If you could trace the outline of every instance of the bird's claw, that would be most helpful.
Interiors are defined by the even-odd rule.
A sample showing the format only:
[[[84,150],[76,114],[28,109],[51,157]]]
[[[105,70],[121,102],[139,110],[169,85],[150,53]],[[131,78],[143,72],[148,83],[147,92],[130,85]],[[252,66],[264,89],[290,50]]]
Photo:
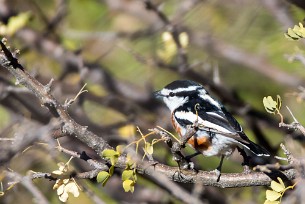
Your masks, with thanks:
[[[220,170],[216,168],[216,169],[211,171],[211,172],[216,174],[217,180],[217,182],[219,182],[221,174],[221,171]]]
[[[247,165],[243,165],[243,173],[247,174],[251,173],[251,170],[249,166]]]

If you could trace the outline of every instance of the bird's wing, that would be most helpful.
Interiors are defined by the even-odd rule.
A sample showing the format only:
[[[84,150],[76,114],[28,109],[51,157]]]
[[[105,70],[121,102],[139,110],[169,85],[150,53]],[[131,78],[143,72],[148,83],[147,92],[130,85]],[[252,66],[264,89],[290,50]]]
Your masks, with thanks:
[[[199,128],[208,132],[212,132],[234,139],[238,143],[251,151],[255,154],[259,156],[269,156],[268,151],[252,142],[249,139],[243,131],[242,128],[235,118],[234,118],[223,106],[221,110],[206,111],[202,110],[197,110],[197,114],[191,111],[187,111],[181,110],[175,112],[175,117],[178,123],[183,126],[195,124],[193,123],[198,119]]]
[[[197,110],[198,117],[194,111],[178,110],[175,113],[175,117],[178,123],[183,126],[192,124],[198,119],[199,128],[206,130],[206,131],[222,133],[225,136],[231,137],[239,141],[240,140],[246,140],[243,142],[250,141],[244,133],[240,125],[237,121],[229,112],[224,109],[226,108],[222,108],[222,109],[208,111],[201,109]]]

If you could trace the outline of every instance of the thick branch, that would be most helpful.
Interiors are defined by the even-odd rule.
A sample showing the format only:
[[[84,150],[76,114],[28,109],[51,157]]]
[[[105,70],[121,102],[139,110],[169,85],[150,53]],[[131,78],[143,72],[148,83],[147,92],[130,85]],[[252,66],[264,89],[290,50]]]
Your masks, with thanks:
[[[295,170],[290,170],[283,172],[274,173],[270,174],[271,178],[266,174],[261,172],[241,173],[222,173],[219,181],[217,182],[218,176],[213,172],[200,171],[195,173],[194,171],[182,171],[182,173],[179,173],[180,170],[178,168],[170,167],[165,165],[159,164],[160,165],[151,166],[145,169],[139,169],[138,172],[151,175],[155,171],[159,172],[165,175],[170,179],[178,182],[187,183],[201,183],[202,185],[218,187],[225,188],[239,187],[260,186],[269,186],[273,178],[280,177],[286,180],[293,180],[296,176]]]

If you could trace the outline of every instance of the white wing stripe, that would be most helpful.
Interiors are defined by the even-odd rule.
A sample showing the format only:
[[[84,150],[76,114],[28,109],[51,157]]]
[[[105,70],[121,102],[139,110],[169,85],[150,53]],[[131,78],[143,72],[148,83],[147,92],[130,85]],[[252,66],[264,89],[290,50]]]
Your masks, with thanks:
[[[214,123],[212,123],[206,120],[204,120],[199,117],[198,116],[198,121],[199,125],[201,125],[206,128],[209,128],[214,129],[220,132],[228,133],[232,133],[232,132],[225,128]],[[192,124],[197,118],[197,117],[194,113],[190,112],[181,111],[177,111],[176,110],[175,115],[178,119],[187,120],[191,122]]]

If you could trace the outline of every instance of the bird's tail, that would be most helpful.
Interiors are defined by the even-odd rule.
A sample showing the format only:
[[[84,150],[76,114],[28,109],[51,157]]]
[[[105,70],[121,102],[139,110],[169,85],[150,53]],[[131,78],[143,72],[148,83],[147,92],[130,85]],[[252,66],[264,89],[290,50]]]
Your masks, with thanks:
[[[249,140],[248,139],[248,143],[246,143],[239,141],[240,144],[244,147],[249,150],[253,153],[258,156],[270,156],[270,153],[264,148],[260,146]]]

